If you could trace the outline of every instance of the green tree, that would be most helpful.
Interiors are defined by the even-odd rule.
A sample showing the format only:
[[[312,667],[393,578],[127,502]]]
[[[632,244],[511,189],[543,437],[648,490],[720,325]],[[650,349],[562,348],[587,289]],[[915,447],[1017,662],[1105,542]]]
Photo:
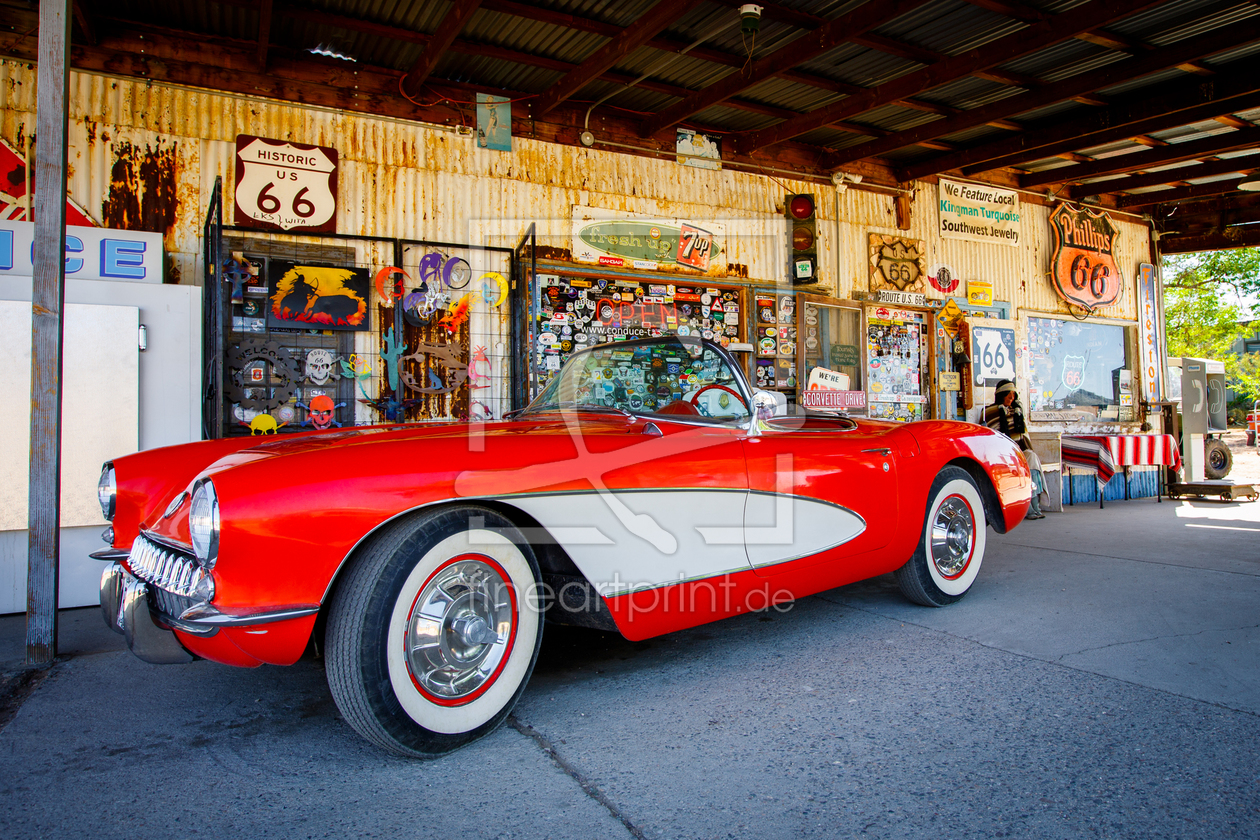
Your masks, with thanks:
[[[1260,354],[1234,355],[1232,349],[1235,342],[1255,331],[1255,325],[1247,323],[1249,315],[1242,306],[1222,299],[1228,291],[1252,297],[1260,293],[1260,248],[1248,248],[1169,257],[1164,264],[1165,324],[1169,355],[1215,359],[1224,362],[1228,381],[1236,392],[1260,397]]]
[[[1255,299],[1260,297],[1260,248],[1253,247],[1175,255],[1165,258],[1163,275],[1165,288],[1198,289],[1232,289],[1240,299]]]

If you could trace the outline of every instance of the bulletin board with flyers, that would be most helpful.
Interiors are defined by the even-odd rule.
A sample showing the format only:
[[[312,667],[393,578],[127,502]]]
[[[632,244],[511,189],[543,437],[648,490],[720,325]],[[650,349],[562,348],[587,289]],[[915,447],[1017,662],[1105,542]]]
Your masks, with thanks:
[[[779,390],[795,393],[798,384],[797,357],[797,297],[792,294],[754,290],[755,333],[749,338],[754,347],[752,382],[755,387],[767,390]]]
[[[530,357],[530,398],[538,394],[574,352],[601,343],[669,334],[696,335],[726,345],[744,341],[746,318],[745,287],[710,283],[671,283],[649,280],[540,272],[531,282],[532,309],[529,321]]]
[[[931,369],[930,338],[933,327],[930,314],[916,310],[880,307],[867,309],[866,343],[868,406],[868,417],[901,421],[921,420],[932,416],[930,403]]]

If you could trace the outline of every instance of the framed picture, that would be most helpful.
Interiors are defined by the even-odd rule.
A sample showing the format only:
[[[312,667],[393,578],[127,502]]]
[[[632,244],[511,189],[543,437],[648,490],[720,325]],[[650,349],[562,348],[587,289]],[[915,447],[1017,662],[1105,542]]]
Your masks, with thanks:
[[[272,261],[269,267],[269,289],[267,312],[268,328],[287,328],[333,330],[367,330],[369,326],[368,304],[371,279],[369,269],[351,268]]]

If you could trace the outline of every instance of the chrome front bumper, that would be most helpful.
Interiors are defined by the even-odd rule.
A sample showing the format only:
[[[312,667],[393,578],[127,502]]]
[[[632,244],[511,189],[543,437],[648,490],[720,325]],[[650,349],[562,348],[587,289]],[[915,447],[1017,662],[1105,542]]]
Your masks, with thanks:
[[[179,642],[172,631],[157,624],[153,619],[149,604],[147,585],[114,561],[105,570],[101,578],[100,601],[105,622],[111,629],[124,635],[131,652],[144,661],[156,664],[178,664],[191,662],[195,659]]]
[[[172,592],[168,564],[152,569],[145,565],[142,555],[132,559],[142,564],[138,568],[141,574],[152,575],[161,582],[149,581],[138,577],[116,560],[108,565],[101,578],[100,601],[104,622],[113,630],[125,636],[130,650],[142,660],[157,664],[176,664],[190,662],[195,658],[181,644],[171,628],[200,637],[212,636],[224,628],[256,626],[314,615],[319,611],[319,604],[301,604],[236,615],[222,613],[211,604],[195,601],[183,592]],[[176,583],[188,583],[182,577]]]

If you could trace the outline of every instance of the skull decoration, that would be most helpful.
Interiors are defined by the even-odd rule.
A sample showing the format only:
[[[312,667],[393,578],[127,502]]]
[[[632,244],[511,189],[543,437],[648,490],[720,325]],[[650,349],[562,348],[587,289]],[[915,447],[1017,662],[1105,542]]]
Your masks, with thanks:
[[[259,413],[248,424],[251,429],[251,435],[259,435],[276,434],[279,425],[274,417],[269,414],[263,413]]]
[[[323,385],[333,378],[334,355],[331,351],[324,349],[313,349],[307,353],[305,361],[305,374],[307,379],[314,384]]]
[[[342,425],[334,419],[334,413],[337,408],[345,405],[345,403],[335,404],[329,396],[323,394],[311,398],[309,405],[297,404],[307,410],[307,421],[302,425],[308,425],[318,430],[323,430]]]

